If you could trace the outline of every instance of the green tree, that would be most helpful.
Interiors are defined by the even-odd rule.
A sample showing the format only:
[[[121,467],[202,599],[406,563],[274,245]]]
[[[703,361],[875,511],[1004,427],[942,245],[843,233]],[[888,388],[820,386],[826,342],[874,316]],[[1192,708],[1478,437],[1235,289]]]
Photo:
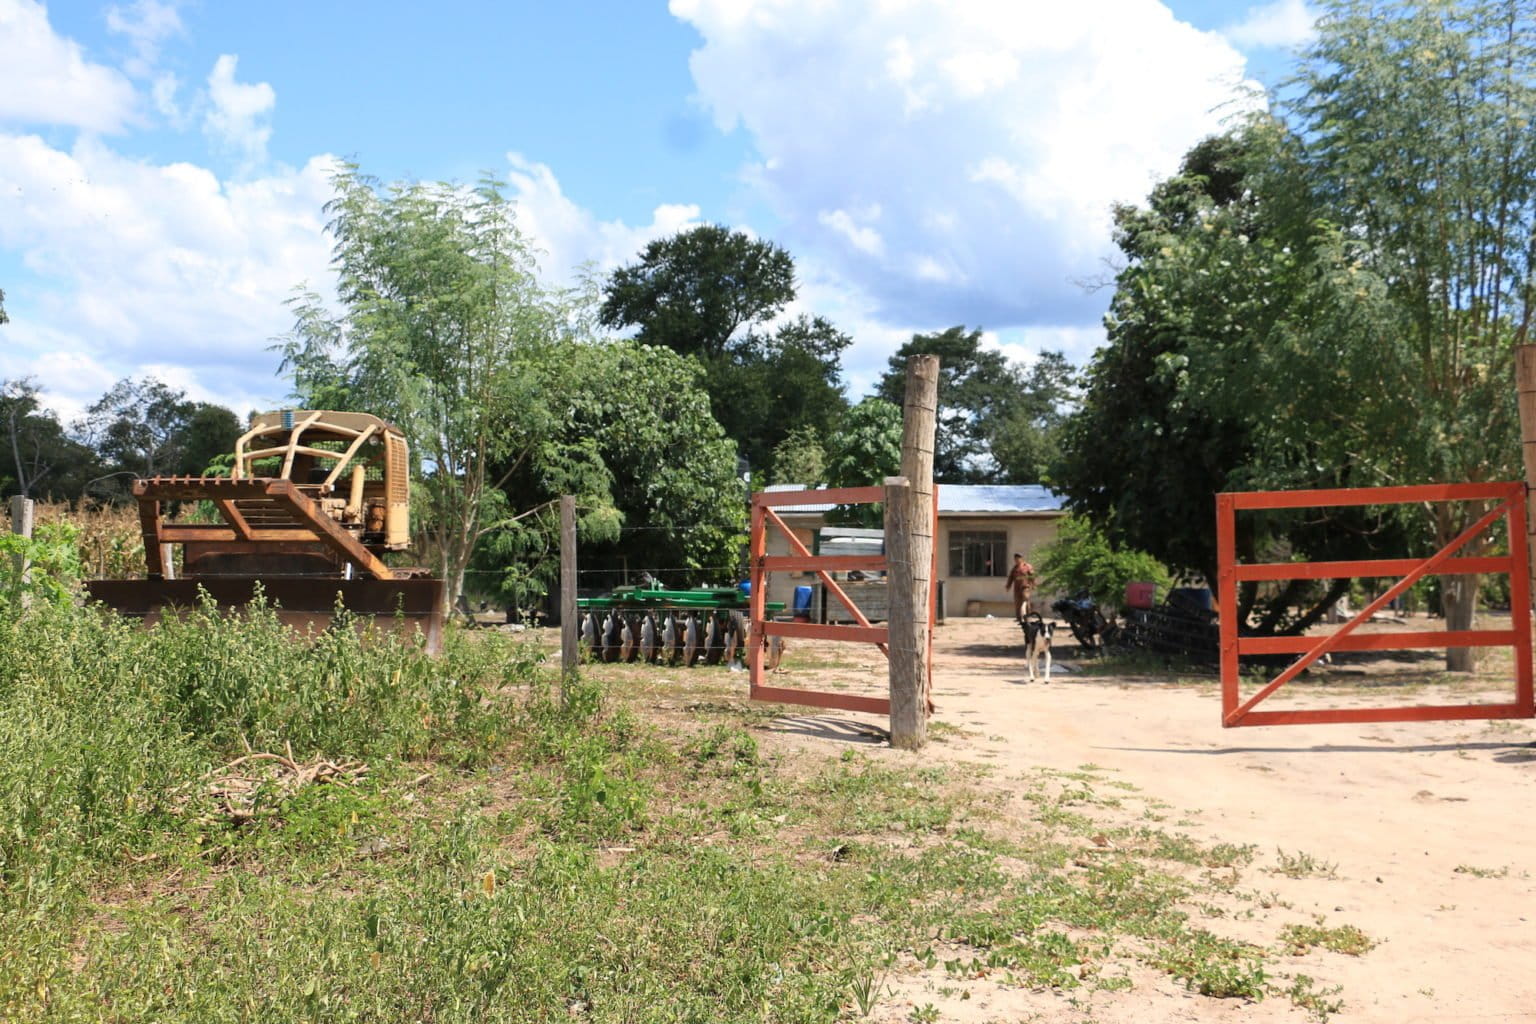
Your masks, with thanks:
[[[776,449],[794,432],[810,433],[823,443],[847,407],[840,378],[841,356],[852,340],[823,318],[805,316],[789,321],[771,333],[752,332],[730,345],[722,356],[705,360],[706,384],[715,418],[736,442],[741,456],[759,473],[772,467]]]
[[[900,470],[903,415],[900,407],[878,397],[866,397],[847,412],[829,440],[826,467],[827,484],[834,487],[879,486],[886,477],[898,475]]]
[[[8,322],[9,318],[5,311],[4,304],[4,293],[3,289],[0,289],[0,324],[4,324]]]
[[[1075,505],[1126,536],[1138,521],[1176,523],[1169,499],[1198,508],[1218,489],[1491,480],[1519,472],[1517,418],[1510,381],[1513,347],[1530,336],[1536,218],[1536,145],[1527,129],[1536,117],[1536,11],[1514,0],[1425,4],[1340,1],[1329,4],[1281,118],[1255,117],[1237,133],[1203,146],[1210,174],[1187,173],[1159,187],[1147,211],[1116,211],[1122,246],[1128,257],[1109,318],[1111,345],[1092,371],[1084,415],[1073,422],[1064,472]],[[1251,552],[1282,542],[1295,555],[1341,545],[1366,550],[1410,526],[1398,515],[1367,520],[1328,515],[1310,537],[1294,518],[1252,522],[1238,542]],[[1484,510],[1435,502],[1421,510],[1417,533],[1422,544],[1447,542]],[[1463,628],[1471,622],[1477,579],[1443,579],[1448,627]],[[1472,651],[1451,651],[1449,668],[1470,668]],[[1160,469],[1126,482],[1139,458]]]
[[[942,483],[973,483],[995,481],[1000,473],[990,442],[1007,415],[1018,389],[1018,379],[1003,353],[981,348],[981,329],[967,332],[962,325],[932,334],[917,334],[889,358],[888,369],[877,384],[876,394],[899,408],[903,407],[907,360],[913,354],[931,354],[940,357],[934,469],[935,480]]]
[[[194,404],[182,427],[181,450],[177,472],[198,476],[223,456],[233,453],[235,442],[244,431],[236,414],[226,407],[211,403],[199,402]]]
[[[1046,351],[1023,373],[1018,373],[1013,396],[990,426],[988,445],[1001,481],[1034,483],[1047,479],[1059,445],[1061,427],[1077,400],[1077,371],[1060,351]]]
[[[1340,225],[1349,242],[1358,298],[1335,316],[1351,329],[1343,367],[1351,384],[1353,414],[1334,438],[1333,453],[1353,458],[1376,481],[1480,481],[1520,475],[1518,421],[1511,384],[1514,347],[1528,340],[1536,304],[1536,243],[1536,9],[1526,0],[1473,0],[1427,3],[1332,0],[1299,71],[1300,93],[1286,110],[1298,155],[1321,217]],[[1448,629],[1466,628],[1472,620],[1479,580],[1466,576],[1442,578]],[[1479,508],[1440,503],[1425,510],[1436,543],[1447,542],[1480,514]],[[1449,668],[1471,669],[1474,649],[1452,650]]]
[[[669,347],[681,353],[720,357],[740,327],[770,320],[795,296],[793,263],[788,253],[776,245],[718,225],[702,225],[647,244],[638,263],[619,268],[611,274],[599,314],[602,325],[617,329],[638,327],[637,341]]]
[[[1146,208],[1120,207],[1115,212],[1117,242],[1126,258],[1106,322],[1110,344],[1098,352],[1086,375],[1082,405],[1065,426],[1052,480],[1114,546],[1144,549],[1178,571],[1216,579],[1215,539],[1209,523],[1216,491],[1235,489],[1346,486],[1362,482],[1359,469],[1347,458],[1325,457],[1324,438],[1334,420],[1350,415],[1343,397],[1320,400],[1312,383],[1334,381],[1337,365],[1328,349],[1308,359],[1309,348],[1338,344],[1325,311],[1338,305],[1336,291],[1347,284],[1347,264],[1336,233],[1317,230],[1293,213],[1294,179],[1274,170],[1275,125],[1260,121],[1223,137],[1204,140],[1188,153],[1179,174],[1155,187]],[[1324,560],[1367,557],[1405,543],[1397,517],[1346,508],[1306,515],[1283,513],[1239,518],[1238,549],[1244,560],[1302,557]],[[1257,585],[1244,585],[1235,614],[1243,622],[1260,609],[1255,631],[1300,630],[1316,621],[1349,584],[1340,579],[1321,591],[1299,581],[1264,603]],[[1273,381],[1254,376],[1253,364],[1271,359],[1294,366],[1272,366]],[[1282,420],[1307,427],[1298,433],[1276,427]]]
[[[583,586],[604,586],[649,570],[667,582],[683,585],[730,578],[736,570],[745,516],[745,484],[735,477],[736,450],[711,417],[698,363],[666,349],[618,341],[570,346],[564,352],[571,372],[561,374],[562,412],[560,425],[504,485],[525,504],[549,501],[563,493],[586,495],[578,504]],[[558,525],[552,510],[527,518],[489,538],[476,562],[499,601],[525,608],[545,594],[558,579]]]
[[[126,494],[125,480],[129,476],[200,475],[217,456],[230,452],[241,431],[235,413],[217,404],[189,401],[184,393],[153,377],[120,380],[89,408],[76,429],[96,452],[101,474],[89,487],[94,495],[120,497]]]
[[[705,225],[648,244],[637,263],[618,269],[607,278],[599,318],[605,327],[637,329],[636,340],[695,357],[704,366],[713,415],[755,470],[764,474],[771,466],[774,449],[795,429],[810,426],[822,440],[847,406],[840,377],[841,356],[852,340],[822,317],[803,315],[772,328],[767,326],[795,296],[793,260],[779,246],[718,225]]]
[[[827,484],[833,487],[881,486],[885,478],[900,474],[903,415],[901,408],[878,397],[866,397],[847,412],[829,439],[826,467]],[[828,522],[878,528],[883,524],[883,505],[857,505],[836,507],[827,516]]]
[[[423,468],[415,499],[420,528],[446,582],[445,601],[457,600],[477,541],[529,510],[508,508],[500,485],[557,433],[563,418],[554,403],[562,392],[547,388],[550,372],[529,372],[562,365],[561,350],[568,347],[566,312],[537,285],[532,252],[514,226],[512,205],[496,181],[484,180],[474,190],[447,183],[381,185],[350,166],[334,177],[336,196],[327,206],[341,311],[331,315],[313,293],[295,299],[296,326],[280,347],[298,397],[308,405],[372,411],[404,429]]]
[[[774,449],[771,482],[775,484],[798,483],[807,486],[816,486],[824,481],[826,473],[826,453],[814,430],[808,427],[797,427]]]
[[[0,427],[5,431],[0,450],[0,495],[20,494],[37,498],[75,498],[84,484],[100,472],[94,452],[68,435],[53,413],[41,406],[37,384],[30,377],[0,382]]]

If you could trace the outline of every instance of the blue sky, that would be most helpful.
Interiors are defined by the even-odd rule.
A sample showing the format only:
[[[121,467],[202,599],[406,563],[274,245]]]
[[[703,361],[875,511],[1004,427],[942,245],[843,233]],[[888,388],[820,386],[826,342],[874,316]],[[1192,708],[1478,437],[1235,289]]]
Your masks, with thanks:
[[[0,0],[0,284],[12,322],[0,328],[0,378],[35,376],[66,420],[122,376],[151,374],[240,411],[279,404],[285,391],[268,345],[291,324],[282,302],[300,282],[325,289],[328,251],[321,212],[334,159],[354,159],[376,177],[472,180],[485,170],[506,177],[552,284],[586,261],[607,269],[630,260],[647,241],[703,221],[729,224],[781,243],[795,256],[802,290],[797,311],[824,313],[856,338],[844,368],[852,394],[862,393],[905,337],[959,323],[987,328],[990,343],[1025,361],[1043,348],[1063,348],[1079,362],[1097,345],[1108,292],[1091,286],[1107,274],[1109,204],[1139,199],[1192,142],[1218,127],[1241,82],[1274,83],[1311,23],[1303,0],[1243,5],[1194,0],[1097,0],[1070,5],[1034,0],[694,0],[565,3],[353,3]]]

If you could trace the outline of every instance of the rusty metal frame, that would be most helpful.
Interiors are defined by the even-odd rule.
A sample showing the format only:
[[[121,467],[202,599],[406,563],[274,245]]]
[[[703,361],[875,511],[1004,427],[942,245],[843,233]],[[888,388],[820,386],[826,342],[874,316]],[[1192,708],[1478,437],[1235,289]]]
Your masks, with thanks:
[[[890,698],[762,685],[764,647],[768,637],[793,637],[874,644],[889,657],[889,628],[873,625],[829,574],[854,569],[883,572],[887,567],[886,556],[818,556],[811,553],[774,509],[807,505],[848,505],[881,503],[886,499],[884,487],[870,487],[764,492],[752,494],[750,546],[750,645],[747,654],[749,673],[750,699],[824,708],[890,715]],[[766,615],[768,575],[774,571],[814,571],[819,575],[826,591],[844,605],[857,623],[850,626],[770,621]],[[938,485],[934,486],[932,509],[933,556],[930,574],[926,661],[930,683],[932,677],[933,631],[937,595]],[[767,530],[770,526],[782,531],[793,553],[784,557],[767,555]]]
[[[1526,488],[1524,482],[1269,492],[1224,493],[1216,495],[1221,678],[1224,727],[1296,724],[1523,718],[1536,717],[1532,680],[1532,647],[1526,525]],[[1510,703],[1277,711],[1255,711],[1257,706],[1327,652],[1510,645],[1515,651],[1516,698]],[[1430,558],[1300,563],[1239,564],[1236,559],[1235,515],[1237,511],[1418,503],[1448,501],[1490,501],[1498,504]],[[1239,582],[1337,578],[1400,576],[1402,578],[1333,634],[1323,637],[1240,637],[1235,614]],[[1390,634],[1355,635],[1357,627],[1427,574],[1506,573],[1510,576],[1511,626],[1503,630],[1424,631]],[[1241,655],[1300,654],[1295,662],[1245,700],[1239,694],[1239,659]],[[1507,520],[1509,555],[1488,557],[1453,557],[1459,550],[1502,518]]]
[[[209,477],[156,477],[133,483],[133,493],[138,501],[149,578],[158,579],[166,574],[161,545],[195,543],[315,541],[382,581],[402,578],[356,538],[322,511],[298,486],[285,479],[240,479]],[[212,500],[227,525],[165,523],[162,502]],[[281,525],[253,529],[235,503],[241,501],[268,501],[287,518]]]

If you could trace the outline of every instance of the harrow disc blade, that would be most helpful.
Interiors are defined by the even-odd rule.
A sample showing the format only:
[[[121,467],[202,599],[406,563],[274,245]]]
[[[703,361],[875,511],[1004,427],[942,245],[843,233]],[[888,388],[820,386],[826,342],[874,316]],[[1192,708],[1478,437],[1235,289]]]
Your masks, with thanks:
[[[621,617],[621,641],[620,660],[625,663],[633,661],[638,651],[638,641],[636,624],[630,615]]]
[[[683,660],[684,667],[692,667],[699,651],[701,639],[700,625],[696,615],[689,614],[686,621]]]
[[[640,633],[640,655],[642,660],[648,663],[653,661],[656,657],[658,642],[658,632],[655,617],[647,612],[642,623]]]
[[[709,614],[707,624],[704,660],[707,665],[718,665],[725,653],[725,630],[719,612]]]

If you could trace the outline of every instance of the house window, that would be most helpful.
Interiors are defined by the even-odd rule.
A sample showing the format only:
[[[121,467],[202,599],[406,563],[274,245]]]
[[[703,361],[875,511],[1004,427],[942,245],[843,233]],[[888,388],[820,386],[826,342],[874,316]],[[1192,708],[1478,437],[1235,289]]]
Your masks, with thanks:
[[[951,531],[949,535],[949,577],[1005,577],[1008,570],[1006,554],[1007,536],[1006,531]]]

